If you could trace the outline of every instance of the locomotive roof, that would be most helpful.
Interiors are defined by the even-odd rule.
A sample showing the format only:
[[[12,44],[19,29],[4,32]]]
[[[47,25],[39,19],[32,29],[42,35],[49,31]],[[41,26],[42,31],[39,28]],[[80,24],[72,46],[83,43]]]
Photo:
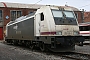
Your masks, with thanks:
[[[15,8],[26,8],[37,9],[43,6],[47,6],[46,5],[34,4],[27,4],[15,3],[2,2],[0,2],[0,7],[4,7]],[[74,11],[79,11],[77,8],[69,6],[59,6],[57,7],[67,8],[67,7],[72,9]],[[50,5],[53,6],[57,6],[55,5]]]

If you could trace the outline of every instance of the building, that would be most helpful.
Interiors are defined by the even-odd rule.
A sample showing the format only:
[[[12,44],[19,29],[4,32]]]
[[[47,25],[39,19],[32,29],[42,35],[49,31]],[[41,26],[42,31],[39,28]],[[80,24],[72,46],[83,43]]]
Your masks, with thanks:
[[[0,38],[2,41],[4,34],[5,36],[5,28],[6,24],[10,21],[12,21],[19,17],[24,16],[31,13],[35,11],[42,6],[46,6],[45,5],[31,4],[25,4],[15,3],[1,2],[0,3]],[[82,16],[81,11],[80,12],[77,8],[69,6],[59,6],[57,7],[67,8],[71,8],[75,13],[78,19],[78,23],[79,22],[83,21],[80,19],[82,19],[81,16]]]
[[[84,22],[90,22],[90,12],[84,12]]]

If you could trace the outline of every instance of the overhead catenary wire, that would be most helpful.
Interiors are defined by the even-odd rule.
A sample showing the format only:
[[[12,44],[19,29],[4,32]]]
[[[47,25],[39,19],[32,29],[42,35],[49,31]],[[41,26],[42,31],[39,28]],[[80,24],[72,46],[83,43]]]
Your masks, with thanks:
[[[85,5],[78,8],[82,8],[90,5],[89,3],[88,5]]]
[[[39,1],[34,4],[36,4],[42,1],[43,0],[39,0]]]
[[[43,0],[40,0],[38,1],[32,5],[31,6],[31,7],[38,3],[42,1]]]

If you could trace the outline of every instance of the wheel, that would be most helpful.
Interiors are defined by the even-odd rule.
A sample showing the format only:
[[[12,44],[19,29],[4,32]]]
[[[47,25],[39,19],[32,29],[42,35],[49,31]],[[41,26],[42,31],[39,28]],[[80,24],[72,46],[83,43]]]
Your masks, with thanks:
[[[28,47],[30,47],[30,42],[25,42],[25,45]]]
[[[83,46],[83,42],[80,42],[79,46]]]
[[[40,46],[41,51],[45,51],[45,44],[43,43],[41,43]]]
[[[30,45],[30,49],[33,50],[34,49],[34,45]]]
[[[16,40],[12,40],[13,45],[18,45],[18,41]]]

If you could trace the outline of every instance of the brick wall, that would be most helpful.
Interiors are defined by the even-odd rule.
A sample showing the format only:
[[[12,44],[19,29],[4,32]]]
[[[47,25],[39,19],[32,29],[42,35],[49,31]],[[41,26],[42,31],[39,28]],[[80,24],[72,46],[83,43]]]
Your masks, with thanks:
[[[84,19],[85,17],[84,22],[90,22],[90,12],[85,12],[84,15]]]
[[[36,9],[32,9],[20,8],[10,8],[4,7],[0,7],[0,10],[2,10],[3,16],[3,27],[2,25],[3,29],[3,34],[5,37],[5,33],[4,33],[6,29],[6,25],[9,21],[10,23],[11,18],[10,17],[10,11],[13,10],[20,10],[22,12],[22,16],[28,15],[30,11],[31,12],[36,11]],[[7,16],[10,18],[6,19],[6,17]]]
[[[75,11],[75,12],[77,15],[78,24],[79,23],[83,22],[82,21],[82,15],[81,11]]]

